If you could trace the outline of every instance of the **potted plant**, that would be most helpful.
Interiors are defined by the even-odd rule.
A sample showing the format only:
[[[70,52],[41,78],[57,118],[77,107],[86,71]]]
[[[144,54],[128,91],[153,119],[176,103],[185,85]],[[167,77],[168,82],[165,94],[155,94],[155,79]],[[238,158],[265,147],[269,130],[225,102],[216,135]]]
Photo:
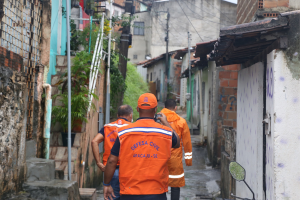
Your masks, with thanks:
[[[76,132],[81,132],[81,127],[83,122],[87,122],[87,116],[88,108],[91,104],[91,109],[94,110],[96,109],[95,105],[89,100],[92,95],[95,99],[99,99],[93,92],[88,89],[89,74],[91,73],[90,67],[90,59],[92,58],[91,54],[84,52],[79,52],[73,60],[71,71],[71,120],[72,138],[71,136],[72,146],[73,144]],[[63,145],[67,146],[68,115],[68,105],[67,82],[67,73],[65,73],[60,79],[56,85],[59,86],[60,93],[55,95],[52,97],[54,101],[57,100],[60,104],[53,106],[52,111],[52,125],[54,125],[58,122],[62,128],[62,133]]]

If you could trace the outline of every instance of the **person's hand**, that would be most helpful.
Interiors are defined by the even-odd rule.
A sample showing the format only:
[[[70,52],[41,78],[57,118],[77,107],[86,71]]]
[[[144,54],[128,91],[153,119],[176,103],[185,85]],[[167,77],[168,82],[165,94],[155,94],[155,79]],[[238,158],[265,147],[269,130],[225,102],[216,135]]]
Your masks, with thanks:
[[[105,165],[103,163],[99,162],[100,163],[96,163],[98,167],[99,167],[102,172],[106,171],[105,170]]]
[[[167,120],[167,118],[163,113],[159,112],[158,114],[157,112],[157,115],[161,115],[161,117],[158,117],[156,118],[160,120],[162,125],[169,126],[169,124]]]
[[[117,196],[114,195],[113,188],[110,186],[104,186],[104,199],[107,200],[114,200],[112,199]]]

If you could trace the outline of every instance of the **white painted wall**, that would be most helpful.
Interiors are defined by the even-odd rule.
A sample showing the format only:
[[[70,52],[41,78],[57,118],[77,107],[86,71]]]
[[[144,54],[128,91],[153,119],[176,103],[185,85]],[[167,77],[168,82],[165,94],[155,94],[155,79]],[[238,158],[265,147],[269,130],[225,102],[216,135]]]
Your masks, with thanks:
[[[143,65],[137,65],[137,71],[142,77],[145,82],[147,82],[147,68],[143,68]]]
[[[300,1],[298,0],[289,0],[289,7],[296,9],[300,9]]]
[[[187,78],[183,78],[181,79],[180,94],[180,106],[181,106],[185,107],[186,105],[186,93],[188,93],[187,86]],[[188,57],[186,53],[185,55],[182,59],[182,63],[181,72],[182,74],[187,68],[188,61],[187,58]]]
[[[208,68],[202,70],[202,82],[205,82],[205,92],[204,98],[202,97],[204,100],[204,104],[202,117],[203,121],[202,119],[203,124],[201,125],[202,127],[203,132],[203,136],[206,137],[208,136],[208,123],[209,117],[208,113],[209,109],[209,85],[208,80],[209,82],[209,77]]]
[[[263,63],[258,63],[250,67],[239,71],[238,80],[237,107],[237,127],[236,150],[236,160],[246,169],[246,181],[255,193],[255,198],[258,200],[263,200],[263,161],[263,128],[262,124],[263,116]],[[251,192],[243,182],[237,182],[236,184],[237,196],[245,198],[252,198]]]
[[[272,121],[271,134],[267,136],[267,200],[273,200],[277,199],[300,200],[300,166],[299,168],[300,159],[299,155],[300,149],[300,125],[299,121],[300,117],[300,81],[293,77],[293,73],[291,73],[290,68],[293,67],[299,67],[299,63],[288,63],[283,51],[272,51],[268,56],[267,83],[267,112],[271,114]],[[295,66],[291,65],[296,64]]]

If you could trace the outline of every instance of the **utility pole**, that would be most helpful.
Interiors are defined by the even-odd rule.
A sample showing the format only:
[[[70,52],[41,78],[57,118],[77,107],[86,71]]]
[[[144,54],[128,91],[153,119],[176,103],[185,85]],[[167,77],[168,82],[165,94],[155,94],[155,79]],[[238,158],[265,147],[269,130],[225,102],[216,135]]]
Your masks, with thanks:
[[[168,50],[169,38],[169,17],[170,19],[169,9],[167,9],[167,16],[166,31],[166,35],[165,39],[166,45],[166,71],[165,69],[166,73],[166,78],[167,82],[165,84],[165,96],[167,100],[167,90],[168,86],[169,74],[169,56],[168,52],[169,54]]]
[[[193,104],[192,93],[192,85],[191,85],[192,83],[191,78],[192,80],[191,72],[191,68],[190,53],[190,34],[188,31],[188,59],[189,75],[189,86],[190,98],[189,102],[190,100],[190,107],[191,117],[190,115],[191,119],[190,117],[191,127],[191,133],[193,136],[193,107],[192,102]]]
[[[71,65],[70,58],[70,18],[69,20],[70,14],[70,1],[68,0],[66,0],[66,13],[67,21],[66,19],[67,25],[67,63],[68,79],[67,83],[68,87],[68,180],[72,181],[71,180],[71,68],[70,63]]]

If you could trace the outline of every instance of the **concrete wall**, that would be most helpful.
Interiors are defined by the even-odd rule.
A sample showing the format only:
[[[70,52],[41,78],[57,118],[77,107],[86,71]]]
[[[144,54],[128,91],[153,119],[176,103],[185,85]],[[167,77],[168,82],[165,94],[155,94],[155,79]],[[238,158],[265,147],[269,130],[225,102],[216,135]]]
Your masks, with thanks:
[[[164,90],[165,84],[165,59],[162,59],[160,60],[151,66],[147,68],[147,75],[148,79],[147,82],[150,82],[151,80],[151,73],[152,75],[152,82],[154,82],[159,83],[157,82],[159,79],[160,83],[160,92],[157,92],[157,97],[158,101],[159,101],[163,102],[164,98],[164,94],[165,94]]]
[[[289,7],[296,9],[300,9],[300,1],[296,0],[289,0]]]
[[[220,18],[221,18],[220,22],[221,26],[220,28],[227,27],[225,26],[230,26],[236,24],[237,12],[237,4],[236,4],[221,0],[221,8],[220,13],[221,11]]]
[[[26,78],[22,72],[21,74],[21,66],[23,66],[23,58],[20,56],[1,47],[0,48],[0,61],[2,66],[0,68],[0,143],[0,195],[1,199],[8,199],[10,193],[18,192],[21,188],[25,178],[26,168],[25,157],[26,159],[25,151],[27,113],[28,91],[26,85]]]
[[[189,0],[182,2],[183,1],[169,0],[171,1],[153,3],[151,13],[153,25],[151,25],[156,27],[151,30],[154,35],[158,35],[162,38],[160,40],[159,37],[154,37],[152,41],[152,45],[160,48],[165,49],[165,42],[160,41],[165,38],[166,18],[166,14],[164,13],[157,14],[157,12],[170,10],[170,14],[169,27],[170,25],[169,44],[170,48],[175,47],[187,47],[188,43],[187,39],[182,39],[187,37],[188,30],[191,34],[192,43],[198,43],[202,41],[208,41],[217,38],[219,34],[218,31],[220,28],[220,8],[221,4],[220,0],[212,0],[208,1],[202,0]],[[199,35],[197,33],[191,25],[185,14],[188,16],[191,22],[197,31],[198,31]],[[184,12],[180,9],[183,8]],[[157,28],[157,31],[154,29]]]
[[[211,79],[212,77],[210,72],[209,74],[209,70],[210,69],[206,68],[202,70],[201,83],[201,109],[199,109],[203,112],[201,114],[202,119],[201,124],[200,130],[201,128],[200,135],[200,136],[204,138],[208,137],[208,133],[209,109],[210,104],[209,101],[212,98],[208,95],[210,95],[211,91],[209,91],[211,88],[209,82],[211,83]],[[203,82],[205,86],[204,88],[203,86]],[[210,140],[209,138],[208,140]],[[211,67],[210,68],[211,70]]]
[[[182,78],[180,82],[180,106],[181,106],[185,107],[186,105],[186,93],[188,93],[187,83],[187,79],[186,78]],[[182,59],[181,72],[182,74],[188,67],[188,57],[187,55],[189,54],[185,54]]]
[[[263,69],[264,71],[263,63],[258,63],[250,67],[239,71],[238,80],[237,107],[237,127],[236,150],[236,161],[242,165],[246,171],[246,181],[255,194],[255,199],[264,199],[263,190],[263,127],[262,123],[263,117]],[[243,182],[236,182],[236,186],[237,196],[251,198],[253,197],[250,191]]]
[[[207,144],[208,156],[211,162],[213,167],[215,167],[218,163],[218,157],[220,157],[220,149],[219,152],[217,151],[218,145],[218,122],[217,124],[219,113],[218,107],[219,103],[219,95],[220,87],[219,83],[220,81],[218,77],[221,70],[224,70],[221,68],[216,66],[215,62],[210,62],[208,63],[209,85],[209,97],[208,101],[209,107],[208,113],[207,136]]]
[[[133,45],[132,49],[129,49],[129,57],[135,64],[145,59],[145,55],[151,55],[152,58],[166,52],[166,44],[165,40],[166,34],[166,15],[165,11],[169,10],[170,14],[169,25],[169,51],[171,51],[184,48],[188,46],[187,34],[188,30],[191,34],[191,43],[193,44],[205,41],[215,40],[219,36],[220,22],[224,26],[230,24],[231,21],[231,25],[235,24],[234,9],[236,9],[236,5],[224,2],[222,5],[229,11],[222,11],[223,17],[226,13],[227,18],[221,17],[221,0],[212,0],[208,1],[204,0],[189,0],[185,1],[169,0],[171,1],[159,2],[154,2],[151,11],[152,12],[136,13],[137,18],[133,21],[145,21],[145,36],[137,36],[133,35]],[[138,55],[138,59],[133,59],[133,55]],[[193,25],[190,24],[189,19]]]
[[[138,65],[137,68],[138,73],[139,73],[145,82],[147,82],[147,68],[143,68],[143,66],[142,65]]]
[[[83,135],[82,148],[83,150],[82,161],[85,161],[85,165],[80,168],[81,172],[79,172],[80,176],[79,179],[79,183],[80,187],[89,188],[99,187],[103,180],[103,173],[96,164],[93,154],[92,149],[90,144],[93,139],[98,133],[98,118],[99,107],[102,107],[102,113],[105,109],[104,105],[105,93],[105,73],[99,74],[97,80],[95,89],[95,93],[99,98],[99,100],[93,99],[93,103],[95,104],[97,110],[95,111],[91,110],[88,114],[88,122],[86,125],[86,130],[84,136]],[[105,66],[106,65],[102,64],[101,71],[105,72]]]
[[[300,97],[299,78],[299,71],[293,71],[293,67],[299,66],[299,62],[298,49],[293,49],[293,61],[291,61],[290,52],[276,51],[271,52],[268,56],[267,69],[267,76],[266,83],[267,88],[266,92],[267,98],[267,114],[270,114],[271,120],[271,134],[267,135],[267,161],[266,165],[267,175],[266,179],[267,187],[267,199],[299,199],[300,197],[299,184],[300,186],[299,157],[298,155],[300,139],[299,132],[299,118],[300,108],[299,101]]]
[[[151,54],[151,43],[152,31],[151,33],[152,25],[150,13],[151,12],[142,12],[144,13],[139,13],[135,14],[135,19],[133,20],[132,25],[135,23],[133,22],[144,22],[145,29],[144,31],[144,35],[133,35],[132,40],[132,48],[129,48],[128,53],[128,59],[129,57],[132,63],[137,63],[141,61],[146,60],[146,55],[150,56],[152,58],[156,56],[152,55]],[[133,34],[134,27],[132,26],[131,27],[131,33]],[[134,55],[136,55],[137,59],[134,58]]]

